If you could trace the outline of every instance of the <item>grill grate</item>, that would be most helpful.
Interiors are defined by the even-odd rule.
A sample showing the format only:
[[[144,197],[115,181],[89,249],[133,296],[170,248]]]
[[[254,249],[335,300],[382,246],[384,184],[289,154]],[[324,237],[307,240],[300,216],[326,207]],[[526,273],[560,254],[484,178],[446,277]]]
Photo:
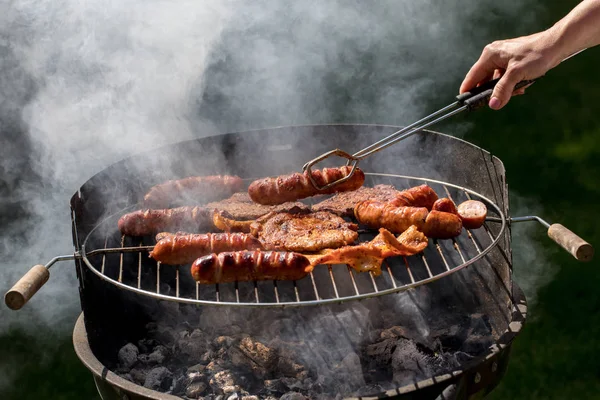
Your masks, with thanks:
[[[399,292],[440,279],[473,263],[495,248],[501,237],[506,225],[506,219],[500,208],[488,199],[466,188],[435,180],[397,175],[368,173],[365,185],[390,184],[399,189],[406,188],[426,183],[433,187],[440,196],[446,195],[458,204],[468,199],[476,199],[484,202],[488,208],[488,219],[482,228],[471,230],[464,229],[460,236],[450,240],[430,240],[428,247],[420,254],[409,257],[395,257],[386,259],[382,266],[382,272],[378,277],[371,273],[357,273],[346,265],[318,266],[306,277],[297,281],[268,281],[240,282],[211,285],[201,285],[192,279],[188,266],[163,265],[147,256],[153,245],[152,238],[143,239],[121,236],[116,228],[118,219],[122,213],[106,219],[92,231],[82,246],[82,257],[86,265],[96,274],[122,288],[159,299],[199,304],[251,306],[302,306],[331,303],[338,303]],[[365,232],[360,234],[360,241],[370,241],[376,233]]]

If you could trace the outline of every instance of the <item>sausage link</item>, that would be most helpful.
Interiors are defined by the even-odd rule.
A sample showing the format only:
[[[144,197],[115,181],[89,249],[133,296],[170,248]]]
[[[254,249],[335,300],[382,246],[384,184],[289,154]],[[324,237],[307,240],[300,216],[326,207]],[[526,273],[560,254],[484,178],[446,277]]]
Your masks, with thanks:
[[[191,273],[194,280],[204,284],[211,284],[241,281],[266,280],[298,280],[306,276],[310,270],[310,262],[307,257],[301,254],[289,252],[261,251],[250,251],[226,252],[223,253],[207,255],[196,260],[191,267]]]
[[[427,207],[411,207],[403,206],[399,207],[389,202],[381,202],[373,200],[367,200],[359,203],[355,206],[354,212],[358,222],[374,229],[383,228],[395,233],[402,233],[412,225],[416,226],[418,230],[422,229],[425,223],[428,213]]]
[[[462,220],[458,215],[446,212],[432,210],[428,215],[422,231],[425,235],[432,238],[447,239],[460,235],[462,228]]]
[[[487,208],[484,203],[474,200],[467,200],[459,205],[458,209],[458,213],[462,220],[464,226],[468,229],[476,229],[482,226],[487,216]]]
[[[439,198],[441,199],[436,200],[432,207],[432,210],[451,213],[452,214],[458,214],[456,205],[455,204],[451,199],[447,198]]]
[[[170,180],[152,187],[144,197],[144,206],[147,208],[162,209],[167,208],[174,203],[178,205],[189,204],[197,204],[201,201],[208,202],[225,198],[242,189],[243,185],[243,181],[239,176],[220,175],[215,176],[194,176],[176,180]]]
[[[307,172],[281,176],[265,178],[257,180],[251,183],[248,189],[248,193],[250,197],[254,202],[265,205],[274,205],[305,198],[320,194],[329,194],[340,192],[356,190],[363,185],[365,178],[364,172],[357,167],[355,171],[350,179],[325,190],[317,190],[311,182]],[[325,168],[322,170],[312,170],[312,176],[319,186],[322,186],[342,178],[348,175],[352,168],[350,165],[337,168]]]
[[[118,227],[122,234],[132,236],[142,236],[151,235],[163,231],[175,231],[179,230],[196,232],[209,230],[213,228],[212,219],[212,210],[206,209],[202,207],[177,207],[179,208],[155,210],[150,209],[134,211],[121,217],[118,222]]]
[[[391,203],[398,207],[402,206],[425,207],[430,211],[438,197],[435,191],[428,185],[424,184],[401,191]]]
[[[202,234],[183,234],[169,235],[161,239],[154,247],[150,254],[152,258],[165,264],[186,264],[192,262],[200,257],[213,253],[217,253],[235,251],[261,249],[261,244],[257,239],[250,235],[239,233],[204,233]]]

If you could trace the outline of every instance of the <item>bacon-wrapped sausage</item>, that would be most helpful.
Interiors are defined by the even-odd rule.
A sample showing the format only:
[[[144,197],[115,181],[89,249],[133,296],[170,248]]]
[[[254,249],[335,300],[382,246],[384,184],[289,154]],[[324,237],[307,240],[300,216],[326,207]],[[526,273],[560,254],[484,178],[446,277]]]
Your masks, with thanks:
[[[210,284],[240,281],[267,280],[297,280],[306,276],[312,268],[307,257],[301,254],[289,252],[261,251],[251,251],[226,252],[218,254],[213,254],[199,258],[191,265],[191,273],[194,280],[204,284]]]
[[[416,226],[418,230],[422,230],[428,214],[427,208],[423,207],[400,207],[388,202],[380,202],[372,200],[368,200],[358,203],[355,207],[354,212],[358,222],[370,228],[378,229],[383,228],[395,233],[402,233],[412,225]]]
[[[487,216],[487,208],[484,203],[474,200],[469,200],[460,204],[458,208],[458,213],[462,220],[464,226],[468,229],[476,229],[482,226]]]
[[[442,239],[448,239],[460,235],[462,228],[462,220],[458,215],[446,212],[431,210],[427,216],[422,232],[428,237]]]
[[[335,185],[328,189],[319,191],[313,185],[309,177],[307,172],[281,176],[265,178],[257,180],[251,183],[248,189],[248,194],[254,202],[265,205],[274,205],[305,198],[321,194],[329,194],[340,192],[356,190],[363,185],[365,178],[364,172],[357,168],[351,178],[344,182]],[[322,170],[313,170],[311,174],[320,187],[347,176],[350,172],[352,168],[350,165],[337,168],[325,168]]]
[[[421,207],[425,207],[430,211],[438,197],[434,190],[428,185],[424,184],[401,191],[391,202],[394,205],[398,207],[402,206]]]
[[[247,250],[261,249],[261,244],[257,239],[250,235],[242,233],[207,233],[203,234],[175,234],[164,236],[158,242],[150,253],[150,256],[156,260],[166,264],[186,264],[192,262],[200,257],[213,253]]]
[[[144,236],[153,234],[164,231],[175,231],[179,230],[191,232],[206,231],[213,228],[212,219],[212,211],[202,207],[177,207],[179,208],[154,210],[150,209],[134,211],[121,217],[118,222],[118,227],[122,234],[132,236]]]
[[[432,207],[432,210],[451,213],[452,214],[458,214],[456,205],[455,204],[451,199],[447,198],[441,198],[437,200],[436,200]]]
[[[174,204],[177,205],[193,205],[222,199],[228,197],[242,189],[243,185],[242,179],[238,176],[220,175],[215,176],[194,176],[176,180],[170,180],[152,187],[144,197],[144,206],[148,208],[159,209],[167,208]]]

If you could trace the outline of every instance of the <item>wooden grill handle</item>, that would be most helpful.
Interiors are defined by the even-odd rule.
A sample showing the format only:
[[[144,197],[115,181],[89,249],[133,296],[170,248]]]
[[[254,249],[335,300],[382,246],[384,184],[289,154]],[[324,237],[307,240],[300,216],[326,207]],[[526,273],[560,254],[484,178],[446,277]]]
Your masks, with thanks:
[[[8,307],[13,310],[20,310],[31,298],[49,279],[49,270],[43,265],[35,265],[5,294],[5,302]]]
[[[568,229],[560,224],[556,223],[551,225],[548,230],[548,236],[575,257],[578,261],[591,261],[594,254],[594,249],[590,244]]]

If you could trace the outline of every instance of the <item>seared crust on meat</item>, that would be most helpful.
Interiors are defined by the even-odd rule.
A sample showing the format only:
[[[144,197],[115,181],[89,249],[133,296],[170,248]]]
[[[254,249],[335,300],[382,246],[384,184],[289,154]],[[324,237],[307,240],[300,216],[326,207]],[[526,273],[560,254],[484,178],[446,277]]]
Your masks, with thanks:
[[[425,207],[430,211],[438,197],[435,191],[428,185],[424,184],[401,191],[396,198],[391,201],[391,203],[398,207],[402,206]]]
[[[277,205],[263,205],[253,202],[247,192],[240,192],[233,194],[230,198],[215,202],[207,203],[206,208],[215,209],[226,212],[231,219],[240,220],[253,220],[272,212],[277,212],[284,211],[284,212],[300,210],[300,209],[307,210],[310,208],[306,205],[299,202],[288,202]]]
[[[243,185],[243,181],[239,176],[219,175],[214,176],[193,176],[177,180],[170,180],[152,187],[144,197],[144,204],[145,208],[164,209],[172,206],[197,205],[207,202],[225,198],[242,189]]]
[[[205,256],[196,260],[191,267],[192,278],[202,284],[210,284],[240,281],[267,280],[297,280],[306,276],[311,271],[310,262],[304,255],[290,252],[258,251],[240,251],[236,252],[227,252]]]
[[[118,222],[118,227],[122,234],[132,236],[145,236],[154,234],[165,231],[182,231],[195,232],[208,231],[213,229],[212,216],[212,211],[202,207],[177,207],[179,208],[152,210],[153,209],[139,210],[135,211],[122,216]]]
[[[401,233],[408,229],[411,225],[415,225],[417,229],[422,230],[428,214],[427,208],[423,207],[411,207],[403,206],[399,207],[389,202],[382,202],[367,200],[357,204],[354,211],[355,216],[359,223],[366,225],[367,227],[377,229],[382,227],[394,233]]]
[[[301,252],[315,252],[327,248],[335,248],[354,243],[358,238],[357,225],[346,222],[343,218],[328,212],[322,211],[313,213],[273,213],[259,219],[251,225],[251,233],[258,238],[265,249],[272,250],[281,250]]]
[[[381,184],[373,187],[361,187],[355,191],[351,191],[338,193],[331,197],[316,204],[310,208],[314,211],[328,211],[344,217],[354,217],[354,208],[359,202],[367,200],[373,200],[386,202],[396,198],[401,192],[391,185],[385,185]]]
[[[313,185],[309,177],[308,172],[285,175],[260,179],[251,183],[248,189],[248,192],[252,200],[258,203],[268,205],[280,204],[321,194],[332,194],[338,192],[350,191],[355,190],[363,185],[365,178],[364,172],[357,167],[354,173],[347,181],[335,185],[330,188],[323,190],[317,190]],[[352,170],[352,166],[345,166],[336,168],[325,168],[321,170],[312,170],[312,178],[317,182],[318,186],[322,186],[346,177]]]
[[[242,233],[212,233],[190,234],[166,234],[162,233],[161,238],[149,255],[157,261],[170,265],[191,263],[198,258],[213,253],[219,253],[223,252],[260,249],[262,245],[253,236]]]

